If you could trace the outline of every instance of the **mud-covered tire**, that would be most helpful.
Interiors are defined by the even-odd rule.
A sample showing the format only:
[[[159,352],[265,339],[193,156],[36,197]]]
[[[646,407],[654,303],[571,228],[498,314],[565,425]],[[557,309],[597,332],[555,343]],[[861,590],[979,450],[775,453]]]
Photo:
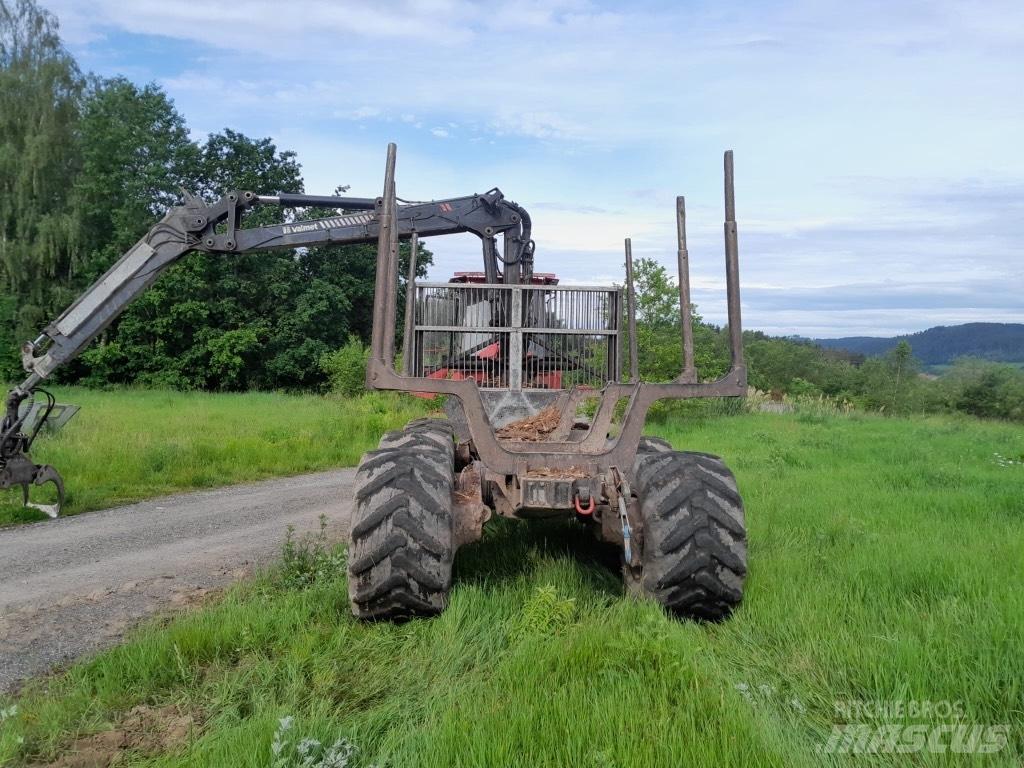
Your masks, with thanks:
[[[422,418],[410,422],[401,430],[392,431],[384,434],[379,443],[379,449],[415,446],[423,446],[429,450],[435,446],[447,454],[453,451],[453,433],[450,423],[443,419]]]
[[[379,449],[364,454],[357,472],[348,561],[349,598],[353,615],[364,620],[399,620],[439,614],[446,606],[454,551],[452,493],[454,481],[454,444],[450,427],[444,420],[418,420],[400,431],[390,432],[381,439]]]
[[[650,444],[639,449],[634,467],[634,491],[639,498],[643,523],[643,544],[640,590],[679,616],[715,621],[725,618],[741,600],[747,568],[746,535],[743,505],[735,479],[720,458],[710,454],[688,453],[665,450],[662,444]]]
[[[640,438],[638,449],[638,453],[660,453],[673,451],[672,445],[666,440],[661,438],[649,436],[644,436]]]

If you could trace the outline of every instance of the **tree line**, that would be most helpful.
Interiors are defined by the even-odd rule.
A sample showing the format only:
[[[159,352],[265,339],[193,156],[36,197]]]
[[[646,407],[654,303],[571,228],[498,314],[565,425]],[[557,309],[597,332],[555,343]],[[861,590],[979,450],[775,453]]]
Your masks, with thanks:
[[[1011,323],[974,322],[953,326],[937,326],[916,333],[889,338],[871,337],[854,337],[815,340],[822,346],[845,349],[869,355],[879,355],[888,352],[901,341],[906,341],[913,348],[915,356],[928,366],[941,366],[962,357],[973,357],[997,361],[1024,362],[1024,323]]]
[[[163,90],[155,84],[139,86],[122,77],[104,78],[82,73],[60,40],[57,19],[30,0],[0,0],[0,364],[8,380],[21,376],[17,347],[34,337],[158,221],[168,208],[181,202],[182,188],[212,201],[233,188],[267,193],[304,191],[301,168],[294,152],[279,149],[269,138],[254,138],[228,128],[197,141],[191,138],[187,123]],[[352,338],[369,338],[376,255],[375,246],[338,246],[226,256],[192,253],[167,272],[70,366],[60,372],[59,379],[95,385],[135,383],[144,385],[210,389],[288,389],[317,387],[327,379],[320,359]],[[246,226],[282,222],[281,209],[260,208],[247,215]],[[422,275],[432,258],[424,249],[417,255]],[[406,274],[409,253],[403,248],[401,274]]]
[[[867,410],[892,414],[960,412],[982,417],[1024,421],[1024,371],[1013,365],[966,357],[959,359],[939,376],[925,373],[908,340],[902,340],[883,355],[871,357],[843,350],[824,348],[808,340],[772,337],[758,331],[744,331],[743,342],[750,387],[779,396],[822,398]],[[680,323],[677,287],[663,266],[651,259],[639,259],[634,266],[637,295],[637,329],[640,352],[638,360],[641,379],[664,382],[678,375],[681,369]],[[693,311],[695,362],[703,380],[721,377],[730,365],[728,330],[706,323]]]

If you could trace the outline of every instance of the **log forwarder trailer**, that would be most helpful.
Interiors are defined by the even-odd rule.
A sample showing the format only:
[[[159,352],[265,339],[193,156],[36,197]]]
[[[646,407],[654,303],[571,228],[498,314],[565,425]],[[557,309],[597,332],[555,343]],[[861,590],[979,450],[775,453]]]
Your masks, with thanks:
[[[420,419],[382,437],[379,448],[364,455],[358,469],[348,559],[350,605],[358,618],[399,620],[439,613],[446,606],[456,548],[480,539],[484,523],[494,514],[512,518],[571,517],[621,549],[625,584],[682,616],[711,620],[723,619],[740,602],[747,566],[744,510],[734,476],[717,455],[674,451],[666,442],[641,436],[648,408],[659,399],[744,396],[746,373],[742,351],[732,152],[725,152],[725,257],[731,366],[724,378],[701,382],[694,365],[684,198],[676,198],[682,370],[675,380],[658,384],[639,380],[631,244],[626,240],[625,309],[620,287],[560,286],[534,276],[530,216],[496,188],[486,193],[429,202],[400,203],[395,188],[396,146],[387,150],[383,195],[374,199],[233,191],[211,205],[189,194],[21,353],[27,378],[9,393],[0,432],[0,488],[21,487],[27,505],[30,485],[54,484],[57,505],[33,505],[56,517],[64,498],[63,480],[52,466],[34,464],[28,451],[54,406],[54,398],[38,385],[60,366],[75,357],[169,267],[191,251],[231,255],[272,249],[377,242],[377,267],[367,388],[444,395],[448,419]],[[415,283],[417,238],[465,232],[481,238],[484,266],[483,282]],[[243,229],[243,213],[261,205],[334,210],[335,216]],[[412,240],[401,367],[396,371],[398,243]],[[512,427],[543,417],[548,427],[532,436]],[[38,393],[46,399],[31,429],[25,420]]]

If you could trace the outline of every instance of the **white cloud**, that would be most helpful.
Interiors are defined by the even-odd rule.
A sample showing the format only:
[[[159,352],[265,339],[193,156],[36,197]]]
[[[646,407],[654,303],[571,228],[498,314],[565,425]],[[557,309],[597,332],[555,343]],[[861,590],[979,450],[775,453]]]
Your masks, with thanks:
[[[151,62],[142,47],[130,62],[136,79],[158,78],[193,125],[232,126],[251,134],[272,134],[281,146],[298,150],[311,191],[345,183],[372,195],[380,182],[383,145],[399,137],[402,193],[419,199],[483,190],[497,184],[516,200],[546,202],[533,210],[540,271],[557,271],[576,281],[620,272],[622,237],[632,235],[636,252],[674,263],[673,196],[687,194],[695,287],[708,288],[702,303],[717,301],[721,275],[721,153],[729,145],[737,149],[737,189],[744,277],[752,286],[775,287],[792,305],[766,309],[767,293],[751,292],[748,322],[768,328],[829,327],[835,316],[803,291],[895,281],[909,289],[926,279],[948,286],[973,285],[975,300],[936,290],[924,297],[930,307],[900,308],[898,294],[881,291],[895,314],[843,309],[844,322],[890,329],[903,311],[908,328],[947,312],[1003,320],[1006,308],[983,307],[978,274],[1023,290],[1024,209],[1024,153],[1015,151],[1024,125],[1024,101],[1012,98],[1024,67],[1024,5],[1013,1],[911,3],[782,2],[770,4],[636,3],[607,8],[586,0],[536,0],[504,6],[466,0],[410,0],[373,4],[320,0],[207,2],[199,15],[189,0],[95,0],[86,12],[76,0],[51,0],[73,49],[103,51],[107,35],[124,32],[183,40],[203,55]],[[456,257],[477,260],[475,242],[437,241],[439,275],[452,270]]]
[[[380,117],[382,113],[380,109],[376,107],[366,106],[362,106],[352,110],[339,110],[335,112],[335,116],[358,121],[368,119]]]

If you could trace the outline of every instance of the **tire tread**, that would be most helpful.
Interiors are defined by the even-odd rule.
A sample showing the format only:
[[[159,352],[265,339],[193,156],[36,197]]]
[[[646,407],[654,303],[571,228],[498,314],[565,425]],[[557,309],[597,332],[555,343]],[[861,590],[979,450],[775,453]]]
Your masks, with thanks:
[[[747,572],[746,531],[742,500],[733,475],[719,457],[709,454],[670,451],[659,443],[646,450],[643,440],[634,465],[635,490],[640,499],[644,538],[641,583],[642,591],[676,614],[692,618],[716,621],[727,617],[742,599],[742,587]]]
[[[407,425],[405,429],[383,435],[379,448],[364,455],[357,472],[354,510],[350,536],[348,573],[350,608],[358,619],[398,621],[440,613],[446,607],[454,550],[452,495],[454,483],[454,444],[450,425],[441,419],[419,419]]]

